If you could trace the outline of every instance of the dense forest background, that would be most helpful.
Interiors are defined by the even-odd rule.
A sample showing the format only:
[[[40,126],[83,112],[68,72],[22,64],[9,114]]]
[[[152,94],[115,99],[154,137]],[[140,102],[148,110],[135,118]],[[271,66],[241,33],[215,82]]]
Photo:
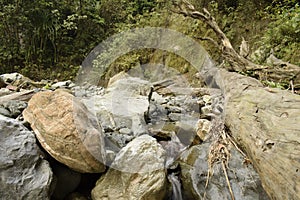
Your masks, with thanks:
[[[91,50],[105,39],[114,34],[132,28],[150,26],[172,28],[196,39],[205,47],[216,62],[222,62],[219,50],[207,41],[200,40],[200,36],[207,36],[214,37],[214,33],[201,22],[177,14],[172,12],[172,1],[168,0],[62,0],[41,0],[37,1],[21,0],[0,0],[0,73],[19,72],[34,80],[49,79],[56,79],[61,80],[74,79],[81,63]],[[214,1],[208,0],[190,0],[197,9],[207,8],[216,19],[221,28],[237,50],[243,37],[248,41],[250,48],[249,59],[260,64],[264,64],[268,56],[272,53],[277,57],[300,66],[300,6],[298,0],[218,0]],[[113,63],[106,76],[110,76],[122,70],[127,70],[136,65],[151,62],[158,62],[162,59],[169,65],[184,73],[193,72],[189,64],[180,58],[167,52],[152,49],[130,52]]]

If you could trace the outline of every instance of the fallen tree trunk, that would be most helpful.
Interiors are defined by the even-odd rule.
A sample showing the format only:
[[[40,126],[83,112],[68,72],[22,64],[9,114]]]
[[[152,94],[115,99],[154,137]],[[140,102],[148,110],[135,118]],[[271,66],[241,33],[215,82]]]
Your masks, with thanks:
[[[283,64],[271,66],[264,66],[256,64],[249,60],[245,58],[241,55],[235,51],[230,41],[218,25],[214,17],[204,8],[202,12],[197,11],[192,4],[186,0],[182,0],[174,4],[175,8],[173,12],[196,19],[203,21],[205,23],[213,30],[217,37],[218,41],[216,41],[209,37],[202,38],[203,40],[207,40],[212,42],[217,48],[221,50],[222,55],[225,59],[230,65],[229,70],[237,72],[243,72],[252,71],[254,75],[259,77],[259,80],[265,80],[272,81],[280,83],[292,83],[292,88],[295,84],[296,88],[294,89],[300,89],[300,67],[295,65],[284,62]]]
[[[255,79],[224,70],[221,70],[215,78],[216,83],[220,86],[224,93],[226,101],[225,110],[225,122],[231,133],[231,135],[246,153],[250,159],[260,176],[264,188],[271,199],[300,199],[300,103],[300,96],[278,89],[274,89],[264,88],[260,82]]]
[[[235,139],[237,144],[244,150],[259,174],[264,188],[271,199],[300,199],[300,96],[278,89],[265,88],[258,80],[223,70],[218,71],[217,75],[210,72],[210,77],[214,77],[214,80],[224,93],[225,97],[225,124],[229,128],[231,136]],[[259,80],[266,80],[278,82],[291,82],[298,85],[300,84],[300,67],[298,66],[287,64],[276,66],[260,66],[248,60],[237,53],[233,48],[229,40],[219,27],[215,20],[205,8],[202,12],[197,11],[187,0],[181,0],[176,6],[175,12],[187,16],[200,20],[207,24],[216,34],[218,40],[216,41],[211,38],[203,38],[211,41],[218,46],[221,51],[222,55],[230,64],[233,70],[239,72],[245,72],[251,69],[259,78]]]

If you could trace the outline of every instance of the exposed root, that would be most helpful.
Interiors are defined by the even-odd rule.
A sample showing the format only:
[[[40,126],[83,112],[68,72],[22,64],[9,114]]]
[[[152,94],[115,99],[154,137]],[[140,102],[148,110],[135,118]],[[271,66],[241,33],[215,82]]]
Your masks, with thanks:
[[[205,187],[204,191],[205,190],[203,197],[204,200],[205,200],[206,196],[206,190],[208,186],[210,178],[213,174],[211,173],[213,173],[211,168],[209,167],[207,174],[206,182]]]
[[[295,88],[294,87],[293,80],[290,80],[290,87],[293,94],[295,93]]]
[[[208,160],[208,170],[204,193],[203,198],[204,200],[206,197],[206,191],[208,187],[209,183],[210,180],[213,175],[213,167],[217,164],[221,164],[227,184],[230,195],[232,200],[234,200],[235,199],[229,179],[227,171],[229,168],[228,164],[231,156],[229,149],[229,145],[233,145],[237,150],[244,158],[244,163],[248,164],[252,162],[247,158],[247,157],[245,153],[240,149],[228,133],[224,130],[218,132],[218,134],[214,133],[214,138],[209,151]]]
[[[240,149],[230,136],[228,138],[233,145],[243,156],[245,159],[247,157],[245,153]]]
[[[235,200],[233,192],[229,181],[228,175],[226,170],[226,166],[224,161],[222,161],[222,166],[223,170],[226,180],[228,187],[231,197],[232,200]]]
[[[231,188],[228,176],[226,169],[228,169],[228,162],[231,155],[228,149],[228,144],[229,146],[230,142],[228,139],[228,136],[224,130],[217,136],[219,137],[213,137],[215,138],[211,145],[208,157],[208,173],[205,187],[205,192],[207,188],[208,187],[209,181],[213,174],[213,168],[215,164],[217,164],[221,163],[222,165],[223,170],[227,183],[232,200],[234,200],[235,199]],[[206,191],[205,193],[204,191],[203,199],[205,199],[206,195]]]

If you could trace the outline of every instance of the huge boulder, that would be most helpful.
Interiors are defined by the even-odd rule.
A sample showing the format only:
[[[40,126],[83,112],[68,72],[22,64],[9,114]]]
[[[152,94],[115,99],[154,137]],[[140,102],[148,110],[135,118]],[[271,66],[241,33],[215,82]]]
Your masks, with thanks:
[[[207,189],[206,186],[209,166],[208,165],[208,151],[210,148],[210,143],[205,143],[203,144],[194,146],[183,153],[180,158],[181,176],[183,191],[183,196],[187,199],[203,199],[204,193],[207,200],[224,199],[231,199],[231,197],[224,172],[220,163],[213,166],[213,173],[209,178]],[[243,157],[234,147],[230,151],[231,156],[229,160],[227,172],[229,180],[235,199],[252,200],[268,200],[269,198],[263,189],[258,175],[252,166],[243,164]]]
[[[23,111],[24,119],[29,122],[43,148],[54,158],[58,161],[66,165],[76,171],[86,173],[97,173],[105,171],[105,158],[104,141],[101,129],[98,124],[96,117],[76,98],[71,94],[64,90],[57,90],[55,91],[46,91],[35,94],[28,103],[28,107]]]
[[[98,180],[96,186],[92,191],[92,199],[96,200],[109,199],[119,199],[123,200],[128,199],[146,199],[150,200],[157,199],[163,199],[166,192],[166,177],[164,168],[165,156],[165,152],[161,145],[157,143],[155,139],[147,135],[143,135],[133,140],[119,152],[107,173]]]
[[[29,199],[27,200],[36,199],[50,199],[50,189],[53,175],[49,163],[45,160],[41,159],[41,154],[36,142],[34,134],[28,130],[21,124],[17,121],[0,115],[0,172],[1,176],[0,183],[0,187],[1,199]]]

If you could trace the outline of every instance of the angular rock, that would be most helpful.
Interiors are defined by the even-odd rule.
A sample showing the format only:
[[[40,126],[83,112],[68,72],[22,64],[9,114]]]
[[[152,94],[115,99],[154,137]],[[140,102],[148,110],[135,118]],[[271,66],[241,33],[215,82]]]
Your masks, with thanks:
[[[36,82],[26,77],[21,74],[17,73],[12,73],[10,74],[4,74],[0,75],[1,79],[9,86],[6,87],[10,87],[10,89],[14,90],[23,89],[27,89],[40,88],[45,86],[46,84],[42,82]]]
[[[211,127],[211,122],[209,120],[205,119],[199,119],[197,125],[197,136],[203,141],[205,141],[206,140]]]
[[[75,86],[71,88],[71,89],[74,94],[74,96],[79,97],[91,97],[97,95],[103,95],[104,93],[104,88],[102,87],[97,87],[97,86],[86,83],[82,84],[84,85],[79,86]],[[71,86],[73,85],[71,82]]]
[[[66,81],[58,82],[51,85],[51,89],[66,88],[71,88],[75,86],[72,82],[73,81],[68,80]]]
[[[14,100],[23,101],[27,101],[37,92],[33,90],[25,90],[21,92],[16,92],[6,93],[6,91],[4,91],[4,94],[0,96],[0,104],[8,102]]]
[[[105,160],[104,139],[96,118],[79,100],[69,93],[64,90],[51,91],[47,91],[38,93],[32,97],[23,113],[24,119],[30,123],[39,141],[43,147],[52,157],[76,171],[86,173],[92,173],[103,172],[105,169]]]
[[[176,132],[178,137],[182,143],[186,146],[190,145],[194,140],[196,135],[196,126],[198,119],[198,118],[192,116],[186,115],[183,117],[182,117],[181,121],[176,122],[177,132]]]
[[[146,127],[146,123],[144,117],[144,116],[135,115],[133,116],[132,117],[132,123],[131,128],[134,136],[137,137],[143,134],[148,133],[148,131]]]
[[[10,84],[18,80],[20,80],[24,78],[25,77],[21,74],[17,73],[11,73],[9,74],[4,74],[0,75],[0,79],[2,79],[6,84]]]
[[[203,107],[201,107],[201,117],[203,118],[207,118],[211,117],[212,111],[213,109],[211,105],[207,105]]]
[[[154,101],[159,104],[166,104],[168,102],[166,97],[162,97],[164,96],[158,94],[157,92],[153,92],[151,96],[151,101]]]
[[[142,80],[138,78],[131,77],[127,74],[122,72],[111,78],[108,84],[108,88],[106,90],[104,95],[94,95],[93,97],[82,100],[87,107],[87,108],[96,115],[104,131],[106,138],[106,145],[107,149],[117,152],[135,137],[137,137],[148,132],[146,125],[145,116],[148,112],[149,102],[149,95],[151,91],[151,84],[147,81]],[[127,134],[121,130],[127,130]]]
[[[150,119],[151,123],[155,123],[164,121],[168,121],[168,114],[167,116],[168,111],[166,110],[164,106],[161,105],[156,102],[151,101],[150,104],[149,109],[147,115],[149,121]]]
[[[92,200],[113,199],[119,199],[123,200],[128,199],[146,199],[150,200],[157,199],[164,199],[166,188],[166,178],[164,166],[165,158],[165,152],[159,143],[157,143],[155,139],[147,135],[142,135],[132,141],[118,153],[108,172],[98,180],[96,186],[92,191]]]
[[[0,187],[1,199],[25,199],[29,200],[34,199],[50,199],[50,192],[53,174],[48,162],[41,159],[41,154],[36,142],[35,135],[17,121],[0,115],[0,172],[1,176],[0,183]]]
[[[105,133],[105,145],[107,150],[111,150],[115,152],[117,152],[124,147],[134,138],[133,135],[127,134],[129,135],[118,133],[120,132],[108,132],[110,133]]]
[[[171,122],[173,122],[180,121],[181,118],[183,118],[184,114],[178,113],[170,113],[168,116]]]
[[[197,199],[202,200],[203,198],[204,192],[206,192],[206,199],[210,200],[221,199],[231,199],[226,180],[221,164],[215,165],[213,169],[214,172],[209,181],[207,189],[205,189],[207,178],[208,167],[207,160],[209,147],[209,143],[206,143],[194,146],[182,154],[180,160],[182,185],[183,189],[183,196],[187,199]],[[258,200],[268,200],[269,198],[263,189],[258,175],[250,164],[247,166],[243,164],[243,158],[239,152],[235,149],[230,149],[231,156],[229,162],[227,173],[235,199]]]
[[[27,106],[27,102],[15,100],[12,100],[1,104],[0,102],[0,114],[4,114],[2,115],[13,118],[17,118]],[[7,112],[1,112],[4,108]]]
[[[190,112],[194,112],[199,113],[200,111],[200,106],[198,102],[198,99],[196,98],[192,98],[190,97],[185,99],[185,103],[184,103],[186,111]]]

